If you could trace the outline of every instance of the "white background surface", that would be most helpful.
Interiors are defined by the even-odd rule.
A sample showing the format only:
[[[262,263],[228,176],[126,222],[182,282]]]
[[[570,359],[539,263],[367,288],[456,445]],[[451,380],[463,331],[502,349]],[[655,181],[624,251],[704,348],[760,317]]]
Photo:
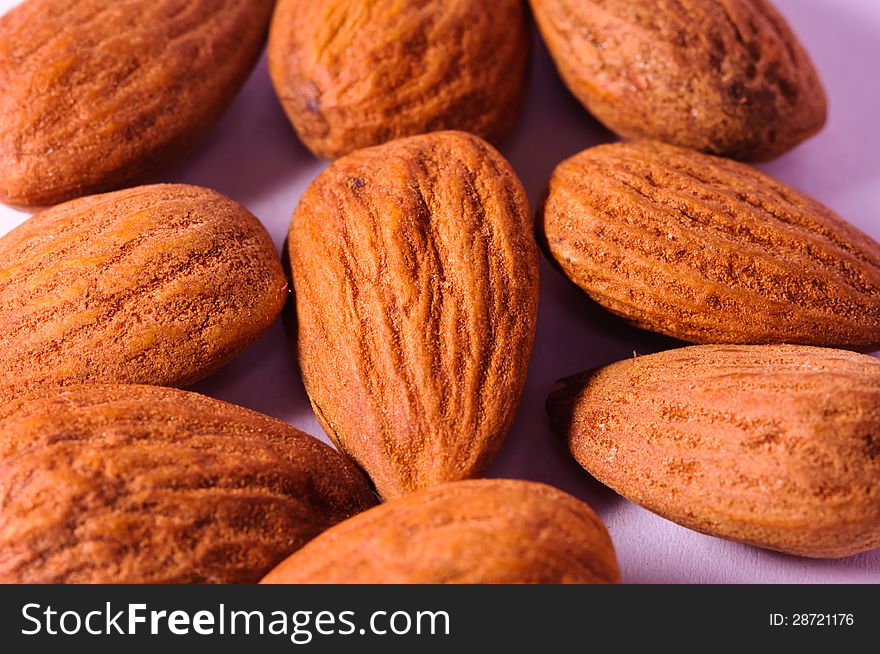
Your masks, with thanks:
[[[543,261],[540,317],[532,364],[518,418],[489,476],[531,479],[551,483],[589,502],[605,521],[614,539],[625,581],[672,583],[713,582],[880,582],[880,550],[839,561],[814,561],[786,556],[697,534],[646,512],[598,484],[580,469],[550,432],[543,408],[549,387],[560,377],[639,353],[644,354],[671,346],[674,342],[636,330],[604,314]],[[880,233],[880,0],[777,0],[778,5],[813,56],[830,95],[830,123],[820,135],[763,169],[820,199],[877,240]],[[229,113],[195,151],[154,181],[195,183],[216,189],[245,205],[262,220],[281,250],[291,215],[301,193],[323,167],[301,146],[275,98],[263,59]],[[536,48],[529,100],[516,132],[502,147],[521,177],[534,205],[556,163],[586,147],[614,139],[567,94],[540,43]],[[264,338],[224,370],[194,387],[200,392],[270,414],[324,438],[310,408],[290,351],[289,342],[279,321]],[[0,206],[0,235],[26,219],[27,215]],[[0,0],[0,14],[18,2]]]

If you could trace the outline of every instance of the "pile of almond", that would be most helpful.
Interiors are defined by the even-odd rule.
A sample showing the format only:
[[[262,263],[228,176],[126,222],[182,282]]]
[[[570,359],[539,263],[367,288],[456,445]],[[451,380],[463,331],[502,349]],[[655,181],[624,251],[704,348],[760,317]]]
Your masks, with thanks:
[[[592,300],[633,325],[697,345],[623,361],[561,380],[548,394],[549,422],[590,475],[636,503],[696,531],[806,557],[842,557],[880,547],[880,360],[857,352],[880,348],[880,245],[816,201],[743,163],[778,157],[820,130],[826,119],[826,95],[805,49],[767,0],[531,0],[533,18],[567,86],[594,116],[627,140],[589,149],[558,165],[535,217],[516,172],[494,147],[515,127],[526,93],[531,39],[528,7],[519,0],[250,0],[26,0],[0,18],[0,200],[17,206],[48,207],[0,238],[0,582],[53,583],[617,583],[621,577],[609,532],[588,505],[548,485],[512,480],[481,480],[517,414],[537,326],[540,250]],[[303,143],[318,156],[335,159],[301,197],[291,222],[284,266],[259,219],[216,191],[185,185],[130,186],[161,170],[202,137],[236,96],[268,38],[270,72],[280,101]],[[311,406],[337,451],[288,424],[183,389],[234,359],[271,326],[289,303],[296,309],[288,329]]]

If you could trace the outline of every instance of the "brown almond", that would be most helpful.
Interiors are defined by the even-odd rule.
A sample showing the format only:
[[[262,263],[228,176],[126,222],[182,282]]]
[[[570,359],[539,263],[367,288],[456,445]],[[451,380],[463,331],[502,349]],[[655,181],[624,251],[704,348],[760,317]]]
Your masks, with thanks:
[[[319,421],[332,440],[368,471],[382,497],[395,497],[432,484],[480,475],[498,450],[514,417],[525,378],[537,321],[538,261],[526,195],[513,170],[497,151],[476,136],[455,132],[440,132],[396,141],[349,155],[330,166],[304,193],[292,222],[289,241],[298,320],[298,353],[305,386]]]
[[[318,156],[333,159],[363,147],[377,145],[393,139],[437,130],[454,129],[472,132],[497,143],[510,132],[518,116],[525,96],[531,41],[522,0],[376,0],[366,3],[359,0],[279,0],[269,39],[269,67],[277,93],[302,142]]]
[[[546,250],[566,275],[605,308],[643,328],[695,343],[789,343],[867,349],[880,345],[880,245],[818,202],[746,165],[654,142],[610,144],[589,149],[560,164],[553,174],[539,220]]]
[[[0,583],[254,583],[286,556],[330,526],[376,504],[368,482],[350,462],[319,441],[294,428],[263,415],[185,391],[143,386],[83,386],[37,393],[0,407]]]
[[[851,352],[801,346],[740,346],[709,345],[684,348],[636,358],[562,380],[547,401],[551,421],[581,465],[597,479],[647,509],[696,531],[807,557],[843,557],[879,547],[880,538],[880,359]]]
[[[613,544],[604,525],[590,507],[564,492],[543,484],[509,480],[474,480],[440,485],[376,507],[331,528],[271,571],[260,583],[277,584],[408,584],[545,583],[619,583],[620,577]]]
[[[225,111],[248,76],[261,50],[274,3],[270,0],[27,0],[0,19],[0,201],[18,205],[45,206],[89,194],[112,190],[153,173],[187,149],[208,130]]]
[[[813,63],[782,15],[767,0],[626,0],[530,0],[537,23],[567,88],[605,125],[624,137],[652,138],[716,154],[747,160],[767,160],[781,155],[823,128],[827,113],[826,95]]]
[[[238,204],[216,192],[192,186],[157,185],[79,199],[40,213],[0,238],[0,404],[34,388],[92,382],[186,386],[218,369],[253,342],[276,320],[288,297],[287,283],[271,239],[257,219]]]

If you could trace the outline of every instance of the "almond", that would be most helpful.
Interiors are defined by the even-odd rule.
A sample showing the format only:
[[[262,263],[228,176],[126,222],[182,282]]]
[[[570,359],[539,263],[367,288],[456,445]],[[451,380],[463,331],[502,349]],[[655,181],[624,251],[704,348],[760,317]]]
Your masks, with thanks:
[[[652,138],[716,154],[749,160],[763,160],[777,157],[820,130],[826,121],[827,103],[825,92],[810,58],[780,13],[767,0],[626,0],[530,0],[536,21],[566,85],[598,120],[617,133],[627,137]]]
[[[112,190],[157,171],[194,143],[224,112],[248,76],[260,52],[271,15],[274,0],[28,0],[0,18],[0,200],[17,205],[45,206],[89,194]]]
[[[299,329],[298,348],[304,383],[319,421],[331,439],[369,473],[382,497],[394,497],[435,483],[472,477],[484,470],[500,446],[514,416],[523,387],[536,326],[538,295],[538,258],[525,191],[510,166],[492,147],[477,137],[457,132],[442,132],[395,141],[349,155],[327,168],[303,195],[292,222],[289,243]]]
[[[350,462],[316,439],[266,416],[188,392],[145,386],[82,386],[30,395],[0,408],[0,583],[255,583],[278,562],[326,528],[375,504],[368,482]]]
[[[270,572],[261,583],[275,584],[488,583],[619,583],[620,577],[613,545],[604,525],[588,505],[554,488],[538,483],[508,480],[475,480],[439,485],[371,509],[328,530]]]
[[[843,557],[879,547],[880,537],[880,360],[863,354],[803,346],[737,346],[711,345],[684,348],[624,361],[561,381],[550,397],[547,408],[556,431],[567,440],[574,457],[598,480],[640,505],[690,529],[775,550],[810,557]]]
[[[332,159],[363,147],[377,145],[393,139],[442,129],[458,129],[473,132],[496,142],[510,133],[524,100],[531,41],[522,0],[376,0],[366,3],[359,0],[279,0],[269,39],[269,68],[278,94],[303,143],[318,156]]]
[[[256,218],[236,203],[215,192],[190,186],[160,184],[75,200],[34,216],[0,239],[0,404],[37,387],[93,382],[126,383],[185,386],[215,371],[254,341],[275,321],[287,299],[287,283],[271,239]]]
[[[687,341],[701,343],[790,343],[868,349],[880,344],[880,245],[845,222],[827,207],[746,165],[658,143],[644,142],[598,146],[561,163],[553,174],[539,222],[548,253],[568,277],[604,307],[641,327]]]

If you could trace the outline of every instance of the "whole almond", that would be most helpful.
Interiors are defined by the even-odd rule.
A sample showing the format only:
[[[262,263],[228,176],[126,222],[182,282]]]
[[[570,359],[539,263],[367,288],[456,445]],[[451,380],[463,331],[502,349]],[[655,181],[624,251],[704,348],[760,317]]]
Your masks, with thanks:
[[[377,145],[393,139],[437,130],[458,129],[473,132],[497,143],[510,132],[518,116],[525,94],[531,41],[522,0],[377,0],[367,3],[357,0],[279,0],[269,39],[269,65],[275,88],[303,143],[318,156],[332,159],[363,147]]]
[[[553,175],[539,221],[547,251],[564,273],[601,305],[641,327],[696,343],[791,343],[866,349],[880,344],[880,245],[814,200],[744,164],[653,142],[611,144],[590,149],[560,164]]]
[[[320,175],[302,197],[291,225],[289,245],[297,308],[299,359],[305,385],[319,422],[331,438],[369,473],[382,497],[394,497],[441,481],[453,481],[478,475],[496,454],[512,421],[525,380],[537,320],[538,258],[525,192],[506,160],[477,136],[456,132],[437,132],[359,151],[336,162]]]
[[[547,408],[556,431],[567,440],[574,457],[598,480],[640,505],[690,529],[775,550],[810,557],[841,557],[880,547],[880,359],[851,352],[801,346],[735,346],[709,345],[683,348],[624,361],[561,381],[550,396]]]
[[[269,417],[188,392],[145,386],[81,386],[38,393],[0,407],[0,583],[254,583],[286,556],[330,526],[376,504],[368,482],[350,462],[316,439]]]
[[[216,192],[192,186],[156,185],[79,199],[40,213],[0,238],[0,404],[37,387],[93,382],[184,386],[206,376],[240,353],[275,321],[287,299],[287,283],[272,242],[262,225],[247,210]]]
[[[45,206],[88,194],[112,190],[149,175],[187,149],[222,115],[248,76],[259,55],[271,15],[274,0],[28,0],[0,18],[0,200],[17,205]]]
[[[777,157],[820,130],[826,121],[827,103],[825,92],[810,58],[780,13],[767,0],[626,0],[530,0],[536,21],[567,87],[605,126],[626,137],[652,138],[703,151],[748,160],[765,160]]]
[[[490,583],[619,583],[620,577],[613,545],[604,525],[588,505],[554,488],[538,483],[508,480],[473,480],[440,485],[376,507],[331,528],[271,571],[260,583],[283,584]]]

